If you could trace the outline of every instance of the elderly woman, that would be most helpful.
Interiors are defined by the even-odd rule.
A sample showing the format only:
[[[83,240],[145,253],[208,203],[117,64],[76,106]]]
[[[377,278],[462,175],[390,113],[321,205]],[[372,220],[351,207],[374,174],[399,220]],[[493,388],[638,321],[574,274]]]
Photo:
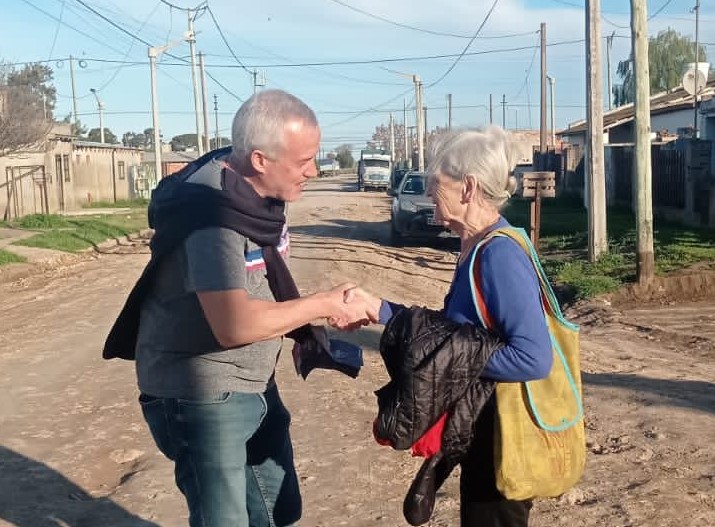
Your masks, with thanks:
[[[445,299],[442,314],[453,322],[481,326],[470,284],[472,276],[481,292],[486,310],[502,342],[489,358],[481,377],[498,382],[524,382],[547,377],[552,363],[552,347],[541,304],[539,281],[530,259],[516,242],[506,237],[492,237],[481,248],[476,258],[472,255],[481,240],[493,230],[511,226],[499,212],[516,190],[516,180],[511,174],[512,167],[510,142],[506,133],[496,126],[481,130],[467,130],[446,135],[436,146],[428,170],[428,192],[436,204],[435,220],[460,236],[461,252],[451,286]],[[461,527],[527,527],[531,501],[508,501],[496,488],[494,457],[496,402],[493,394],[476,419],[475,437],[461,465]],[[379,309],[381,323],[386,324],[403,306],[375,298],[361,291],[369,300],[374,310]]]

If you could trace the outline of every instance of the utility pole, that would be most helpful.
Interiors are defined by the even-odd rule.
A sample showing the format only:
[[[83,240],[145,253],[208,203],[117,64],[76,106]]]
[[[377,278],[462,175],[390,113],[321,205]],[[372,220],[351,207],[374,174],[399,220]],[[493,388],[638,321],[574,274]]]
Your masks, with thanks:
[[[193,16],[191,10],[187,10],[188,20],[188,29],[187,40],[190,46],[192,80],[194,96],[195,110],[195,118],[197,142],[199,155],[203,155],[204,151],[203,142],[201,135],[201,106],[199,93],[195,45],[196,41],[193,23]]]
[[[105,142],[104,121],[103,117],[104,109],[104,103],[100,100],[98,95],[96,89],[92,88],[90,90],[94,95],[97,102],[97,106],[99,114],[100,141],[103,145]]]
[[[607,37],[607,76],[608,98],[608,106],[609,112],[612,108],[613,94],[612,77],[611,54],[612,52],[613,40],[615,36],[615,30],[612,34]]]
[[[214,101],[214,105],[215,127],[215,144],[214,148],[216,149],[220,147],[219,140],[219,135],[218,112],[218,98],[215,93],[213,97]]]
[[[151,92],[154,152],[155,162],[156,180],[159,181],[163,176],[162,172],[161,151],[162,150],[159,120],[158,97],[157,83],[156,78],[157,58],[163,53],[180,44],[182,41],[172,41],[163,46],[155,47],[148,47],[148,55],[150,62]]]
[[[655,270],[654,255],[652,197],[652,180],[650,127],[650,94],[647,13],[647,0],[631,0],[631,22],[633,54],[635,78],[635,141],[636,203],[637,228],[636,237],[637,278],[640,285],[647,285],[653,279]]]
[[[405,164],[404,168],[410,167],[411,161],[411,153],[409,150],[408,127],[408,117],[407,104],[406,99],[403,102],[403,130],[404,152],[404,158],[403,160]]]
[[[547,79],[549,83],[550,87],[550,119],[551,135],[552,145],[555,150],[556,147],[555,119],[555,93],[554,95],[555,77],[547,75]]]
[[[205,70],[204,54],[200,51],[199,56],[199,63],[201,87],[203,123],[203,129],[204,151],[210,151],[209,122],[208,94],[207,94]]]
[[[394,153],[395,149],[395,145],[394,122],[393,115],[391,112],[389,115],[389,146],[390,150],[391,162],[394,163],[395,157]]]
[[[490,92],[489,99],[489,122],[491,126],[493,123],[493,97],[491,93]]]
[[[696,21],[695,36],[695,84],[694,107],[694,125],[693,127],[694,131],[693,136],[696,140],[700,137],[698,122],[698,115],[699,101],[700,87],[698,82],[699,62],[699,22],[700,0],[696,0],[696,4],[694,8]],[[707,84],[707,72],[704,78]]]
[[[502,101],[502,128],[506,130],[506,98],[505,94],[503,94]]]
[[[601,53],[601,13],[600,0],[586,0],[587,90],[587,121],[586,170],[588,197],[588,251],[589,261],[594,262],[607,250],[606,199],[603,124],[603,87]]]
[[[547,95],[546,91],[547,77],[546,46],[546,23],[541,23],[540,31],[541,51],[541,61],[540,104],[540,151],[543,155],[547,150]]]
[[[452,95],[451,93],[447,95],[448,109],[448,119],[447,126],[448,130],[452,130]]]
[[[75,81],[74,70],[74,59],[72,55],[70,55],[69,60],[70,77],[71,81],[71,87],[73,103],[73,118],[75,125],[75,132],[78,132],[79,127],[79,123],[77,107],[77,102]]]
[[[419,171],[424,170],[424,125],[423,121],[424,115],[424,111],[422,99],[422,81],[418,75],[413,75],[413,81],[415,85],[416,115],[416,130],[417,138],[418,160],[418,166],[415,168]]]
[[[148,54],[150,61],[151,85],[152,119],[153,125],[153,135],[155,166],[155,174],[157,182],[163,178],[161,156],[161,141],[159,127],[159,121],[158,98],[156,76],[156,68],[157,58],[161,52],[159,48],[149,47]]]

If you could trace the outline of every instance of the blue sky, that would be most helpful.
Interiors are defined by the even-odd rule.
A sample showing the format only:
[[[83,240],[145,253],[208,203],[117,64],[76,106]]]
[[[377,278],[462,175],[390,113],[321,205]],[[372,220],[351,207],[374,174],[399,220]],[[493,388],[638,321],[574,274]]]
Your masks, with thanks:
[[[486,16],[493,0],[268,0],[248,2],[233,0],[209,0],[209,4],[230,46],[243,65],[265,71],[267,86],[285,89],[301,97],[316,110],[323,129],[323,147],[328,151],[345,142],[360,147],[393,110],[397,122],[402,122],[403,103],[414,104],[411,80],[402,74],[419,74],[424,81],[429,127],[447,123],[446,95],[453,94],[453,123],[458,126],[478,126],[488,122],[489,95],[493,93],[495,122],[502,124],[501,97],[507,95],[507,127],[538,127],[539,61],[537,50],[539,22],[547,23],[548,69],[556,81],[556,119],[558,128],[584,117],[585,81],[585,43],[575,42],[584,38],[584,0],[500,0],[469,52],[446,77],[431,87],[448,70]],[[97,105],[89,89],[96,88],[106,106],[105,125],[116,134],[152,127],[147,46],[118,30],[75,0],[0,0],[0,59],[12,63],[50,60],[58,93],[56,116],[62,117],[72,111],[68,56],[72,55],[83,61],[75,64],[79,116],[88,127],[98,127]],[[220,132],[229,136],[231,118],[241,101],[252,94],[252,78],[231,54],[207,11],[196,20],[197,50],[205,52],[208,73],[230,91],[231,95],[209,78],[209,97],[218,96]],[[187,26],[186,14],[158,0],[81,0],[113,22],[155,46],[181,38]],[[165,139],[195,130],[190,66],[166,55],[160,60],[158,82],[162,132]],[[651,35],[670,26],[694,38],[693,0],[649,0],[650,14],[666,6],[649,24]],[[628,0],[602,0],[604,36],[614,32],[613,67],[630,52]],[[702,0],[700,35],[710,54],[715,56],[715,0]],[[340,4],[426,31],[398,27]],[[342,65],[295,65],[352,61],[404,60]],[[189,46],[184,43],[170,51],[180,58],[188,58]],[[195,7],[199,0],[173,0],[179,7]],[[210,120],[213,135],[214,113]]]

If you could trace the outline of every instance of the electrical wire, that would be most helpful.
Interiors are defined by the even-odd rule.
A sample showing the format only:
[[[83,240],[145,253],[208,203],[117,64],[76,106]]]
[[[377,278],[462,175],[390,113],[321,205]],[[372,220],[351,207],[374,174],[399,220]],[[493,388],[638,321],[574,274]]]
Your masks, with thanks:
[[[235,60],[241,67],[244,70],[251,75],[254,75],[239,58],[233,50],[225,36],[213,12],[208,5],[206,8],[225,45]]]
[[[144,44],[148,47],[152,47],[150,43],[117,24],[86,4],[83,0],[74,0],[77,2],[86,7],[90,11],[107,22],[114,27],[134,39]],[[210,73],[206,72],[208,77],[209,77],[228,94],[241,102],[243,99],[227,88],[221,83]],[[191,64],[187,60],[167,52],[165,54],[185,64]]]
[[[103,41],[94,37],[91,35],[75,27],[63,20],[35,5],[28,0],[21,0],[21,1],[50,18],[56,21],[89,39],[94,42],[99,44],[121,55],[123,52],[115,48]]]
[[[410,25],[398,22],[356,7],[346,3],[341,0],[329,0],[348,9],[363,15],[389,24],[401,28],[437,36],[443,36],[467,39],[473,38],[472,35],[458,34],[431,30]],[[526,33],[519,33],[508,35],[484,36],[478,38],[487,39],[513,38],[514,37],[530,35],[532,32]]]
[[[462,56],[462,54],[445,54],[443,55],[436,55],[357,60],[318,62],[246,65],[250,68],[259,68],[263,69],[278,68],[311,67],[354,65],[368,65],[401,62],[414,62],[452,58]],[[508,53],[533,49],[539,46],[521,46],[519,47],[492,49],[465,53],[464,57],[487,55],[501,53]],[[146,64],[146,62],[132,61],[124,61],[115,59],[93,58],[82,57],[87,62],[139,64]],[[585,38],[547,43],[547,47],[557,47],[585,43]],[[165,54],[181,62],[161,62],[166,66],[179,66],[184,67],[190,65],[187,59],[166,52]],[[241,66],[229,64],[212,64],[206,66],[219,69],[235,69]],[[9,65],[19,65],[30,64],[30,62],[17,62]],[[51,62],[55,60],[67,60],[63,58],[46,61],[41,60],[36,62]],[[617,38],[631,38],[626,36],[616,35]]]
[[[517,94],[509,98],[516,99],[520,97],[526,87],[528,83],[531,72],[532,72],[535,61],[535,59],[539,46],[534,46],[534,50],[531,59],[530,63],[526,71],[526,75],[523,83]]]
[[[657,10],[650,16],[648,17],[648,21],[649,21],[657,17],[661,13],[671,4],[673,0],[666,0],[666,2]]]
[[[342,125],[360,117],[361,116],[369,113],[373,113],[379,111],[383,107],[404,96],[413,91],[411,87],[403,92],[394,97],[393,97],[382,103],[362,111],[356,113],[350,117],[341,121],[329,124],[324,127],[325,129]],[[379,112],[384,114],[384,109],[383,112]]]
[[[466,45],[462,52],[440,78],[426,87],[431,88],[438,84],[447,77],[465,55],[468,50],[488,21],[499,2],[499,0],[495,0],[482,22],[473,36]]]
[[[48,57],[51,57],[54,52],[55,47],[61,26],[62,26],[62,21],[66,4],[66,0],[62,0],[59,17],[54,34],[50,50]]]

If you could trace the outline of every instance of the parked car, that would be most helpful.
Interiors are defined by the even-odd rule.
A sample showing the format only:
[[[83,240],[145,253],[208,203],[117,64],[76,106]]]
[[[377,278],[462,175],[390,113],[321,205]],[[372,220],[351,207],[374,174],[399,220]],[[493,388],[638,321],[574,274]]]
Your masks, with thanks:
[[[431,238],[450,236],[449,231],[434,221],[435,206],[431,198],[426,195],[426,175],[421,172],[407,172],[397,190],[392,192],[393,200],[391,211],[391,241],[393,245],[399,245],[407,238]]]
[[[396,192],[399,187],[404,177],[410,170],[407,168],[402,168],[394,167],[391,176],[390,189]]]

